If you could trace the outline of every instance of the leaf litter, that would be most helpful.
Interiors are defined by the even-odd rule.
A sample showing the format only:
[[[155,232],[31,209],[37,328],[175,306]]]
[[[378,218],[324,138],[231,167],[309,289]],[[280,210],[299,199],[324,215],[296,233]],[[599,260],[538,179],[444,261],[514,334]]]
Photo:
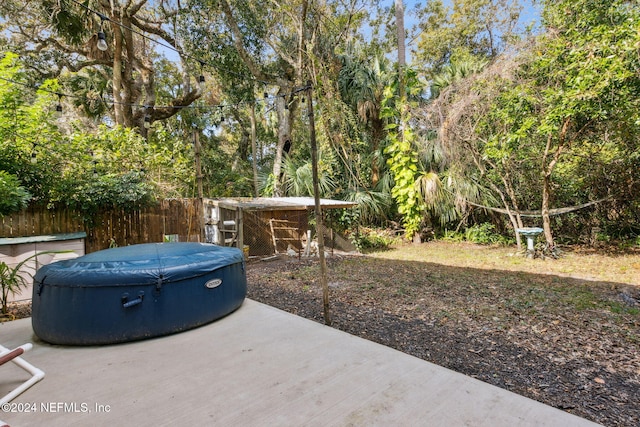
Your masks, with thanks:
[[[524,271],[445,265],[438,263],[364,256],[341,255],[327,258],[332,327],[390,347],[541,402],[606,426],[640,426],[640,309],[621,298],[620,292],[640,296],[637,288],[627,283],[587,280],[566,275],[540,274]],[[322,301],[317,260],[281,258],[268,262],[254,261],[247,263],[248,297],[300,316],[323,323]]]

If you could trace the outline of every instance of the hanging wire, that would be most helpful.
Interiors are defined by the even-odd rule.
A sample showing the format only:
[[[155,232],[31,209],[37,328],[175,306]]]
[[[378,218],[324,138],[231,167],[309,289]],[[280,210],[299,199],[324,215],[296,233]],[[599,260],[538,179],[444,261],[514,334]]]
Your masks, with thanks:
[[[127,26],[120,22],[109,18],[97,11],[82,3],[77,0],[70,0],[80,6],[89,12],[97,15],[101,19],[101,23],[106,20],[146,39],[153,42],[162,47],[175,52],[182,57],[193,60],[200,63],[201,66],[206,65],[216,68],[216,67],[192,55],[186,54],[180,49],[151,37],[146,34],[131,27]],[[248,80],[247,76],[225,68],[225,72],[226,72],[243,80]],[[251,75],[250,79],[257,82],[268,85],[271,83],[260,80]],[[98,38],[100,37],[100,33],[98,33]],[[202,74],[201,77],[205,77]]]
[[[101,19],[100,28],[98,35],[98,49],[103,51],[108,49],[103,29],[104,21],[111,22],[161,46],[177,53],[181,56],[188,59],[192,59],[198,62],[201,67],[201,73],[198,78],[198,83],[203,87],[205,81],[203,71],[204,66],[208,65],[215,69],[215,67],[202,60],[191,55],[186,54],[179,49],[150,37],[144,33],[121,23],[108,17],[103,14],[76,0],[70,0],[89,12],[97,15]],[[180,109],[187,108],[210,109],[255,104],[261,102],[257,100],[251,101],[244,101],[234,104],[202,105],[154,105],[158,109]],[[286,96],[292,96],[299,92],[307,90],[308,86],[295,89],[289,94],[281,95],[269,95],[267,91],[267,87],[270,83],[251,76],[252,80],[264,85],[263,99],[266,102],[271,99],[275,99],[281,96],[285,99],[285,108],[289,109],[286,102]],[[0,77],[0,79],[8,82],[53,94],[60,98],[64,96],[69,98],[89,100],[87,98],[69,94],[62,93],[31,85],[10,79]],[[141,104],[119,102],[114,100],[107,100],[100,96],[100,102],[110,105],[120,105],[141,108],[147,107]],[[248,76],[229,70],[224,71],[230,74],[235,75],[241,79],[246,80]],[[56,107],[56,111],[60,111],[62,107],[60,102]]]
[[[169,45],[151,37],[142,32],[121,23],[108,17],[103,14],[76,0],[70,0],[89,12],[97,15],[101,21],[98,37],[98,49],[107,51],[108,47],[104,34],[103,29],[104,20],[110,22],[134,33],[165,48],[174,51],[184,58],[196,60],[201,65],[201,73],[198,78],[198,82],[202,87],[205,81],[203,71],[205,64],[214,68],[214,66],[200,59],[188,54],[186,54],[176,47]],[[251,101],[242,101],[235,104],[201,105],[196,104],[184,105],[155,105],[154,107],[158,109],[181,109],[185,108],[210,109],[229,107],[239,107],[243,105],[257,104],[262,101],[256,100]],[[275,99],[281,96],[285,99],[285,108],[288,109],[286,101],[286,96],[292,96],[300,92],[308,89],[309,85],[295,89],[290,94],[280,95],[269,95],[267,91],[267,87],[270,83],[251,76],[252,80],[264,85],[263,99],[265,103],[271,99]],[[82,99],[89,100],[85,97],[62,93],[31,85],[10,79],[0,77],[0,79],[11,83],[57,95],[59,99],[63,96],[74,99]],[[145,108],[148,106],[141,104],[119,102],[114,100],[107,100],[100,96],[100,102],[110,105],[120,105],[138,108]],[[245,80],[248,76],[229,70],[224,71]],[[56,105],[57,112],[62,107],[59,102],[59,109]],[[103,46],[101,42],[105,42]],[[106,50],[102,48],[106,46]]]
[[[237,108],[244,105],[258,104],[267,102],[264,100],[254,100],[250,101],[242,101],[232,104],[217,104],[203,105],[199,104],[179,105],[168,104],[166,105],[154,105],[154,109],[184,109],[189,108],[196,109],[209,110],[229,108]],[[72,94],[55,91],[38,86],[29,84],[12,79],[0,76],[1,80],[28,88],[36,91],[40,91],[58,96],[59,100],[63,97],[88,101],[87,97],[80,96]],[[119,105],[146,109],[150,107],[145,104],[127,103],[106,99],[100,96],[99,101],[107,105]],[[268,96],[266,100],[282,97],[292,96],[304,90],[308,90],[308,87],[296,88],[289,94]],[[62,108],[61,103],[59,103],[60,109]],[[56,110],[59,111],[57,105]]]

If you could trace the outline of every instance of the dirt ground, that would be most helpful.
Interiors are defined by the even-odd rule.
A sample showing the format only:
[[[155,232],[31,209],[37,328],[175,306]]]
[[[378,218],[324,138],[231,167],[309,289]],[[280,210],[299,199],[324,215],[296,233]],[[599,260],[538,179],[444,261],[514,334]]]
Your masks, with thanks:
[[[337,256],[328,258],[328,281],[332,327],[371,340],[607,426],[639,426],[640,420],[640,290],[625,284],[576,279],[570,277],[526,272],[451,266],[426,262],[386,259],[369,256]],[[324,324],[322,296],[318,261],[284,257],[275,260],[248,262],[247,270],[249,289],[247,297]]]

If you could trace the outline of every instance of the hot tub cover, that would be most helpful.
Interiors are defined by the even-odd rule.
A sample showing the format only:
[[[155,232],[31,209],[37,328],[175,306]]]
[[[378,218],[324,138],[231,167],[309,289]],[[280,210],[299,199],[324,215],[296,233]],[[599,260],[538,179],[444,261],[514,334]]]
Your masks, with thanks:
[[[157,243],[141,244],[104,250],[88,254],[74,259],[59,261],[42,267],[34,276],[34,283],[50,286],[80,287],[95,286],[112,286],[155,285],[159,282],[170,283],[201,276],[217,269],[244,261],[243,254],[239,249],[203,243],[173,243]]]
[[[240,307],[246,295],[246,278],[243,253],[238,249],[195,242],[141,244],[98,251],[75,259],[56,262],[42,267],[34,277],[32,305],[32,324],[35,334],[44,341],[65,345],[97,345],[124,342],[160,336],[183,331],[208,323],[227,315]]]

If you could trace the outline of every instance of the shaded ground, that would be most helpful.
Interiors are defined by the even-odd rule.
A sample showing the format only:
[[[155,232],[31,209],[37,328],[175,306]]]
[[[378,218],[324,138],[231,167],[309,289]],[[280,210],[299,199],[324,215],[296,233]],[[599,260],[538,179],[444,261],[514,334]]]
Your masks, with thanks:
[[[341,256],[328,259],[332,327],[382,344],[608,426],[640,426],[640,289],[625,284],[582,280],[563,276],[538,274],[528,272],[453,266],[412,260],[384,259],[372,256]],[[317,261],[285,258],[272,261],[253,261],[248,263],[249,298],[322,323],[322,298]],[[422,245],[410,251],[426,249],[429,245]]]
[[[339,256],[328,258],[332,327],[399,350],[607,426],[640,426],[640,286],[640,254],[632,250],[621,252],[585,249],[569,252],[559,260],[526,260],[509,249],[459,244],[434,242],[365,256]],[[251,261],[247,263],[248,297],[324,324],[318,261],[283,257],[273,261]],[[30,316],[30,303],[9,305],[9,315],[0,319],[4,321]]]

